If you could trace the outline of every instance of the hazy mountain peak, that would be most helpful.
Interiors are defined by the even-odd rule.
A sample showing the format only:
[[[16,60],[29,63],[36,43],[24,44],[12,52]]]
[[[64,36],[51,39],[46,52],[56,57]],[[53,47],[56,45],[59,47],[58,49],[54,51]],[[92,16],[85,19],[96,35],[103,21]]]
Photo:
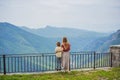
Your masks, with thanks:
[[[47,29],[51,30],[56,29],[62,29],[60,28],[55,27],[57,26],[52,26],[48,25],[44,28],[43,29],[49,30]]]
[[[53,28],[53,26],[48,25],[44,28]]]
[[[51,48],[51,43],[52,45],[51,41],[48,40],[50,39],[43,37],[39,36],[24,30],[25,29],[20,29],[22,28],[8,23],[0,23],[0,48],[2,48],[5,53],[13,53],[11,54],[16,53],[16,54],[19,53],[25,53],[40,52],[45,52],[47,49],[47,51],[49,50],[50,52]],[[48,41],[49,43],[49,44],[47,43]],[[0,53],[2,53],[1,51]]]
[[[118,30],[110,36],[112,36],[112,39],[120,38],[120,30]]]
[[[92,31],[77,29],[73,28],[71,28],[57,27],[48,25],[44,28],[34,29],[29,29],[25,28],[23,29],[32,33],[36,34],[40,36],[49,37],[53,37],[51,38],[55,37],[53,38],[58,37],[56,38],[65,36],[70,37],[81,37],[79,38],[83,37],[81,38],[86,37],[98,37],[105,36],[109,35],[105,33],[101,33]]]
[[[11,23],[5,22],[0,22],[0,24],[9,24]]]
[[[7,26],[5,27],[10,26],[8,27],[16,26],[12,24],[7,22],[0,22],[1,27],[2,26]]]
[[[119,33],[120,33],[120,29],[116,31],[118,32]]]

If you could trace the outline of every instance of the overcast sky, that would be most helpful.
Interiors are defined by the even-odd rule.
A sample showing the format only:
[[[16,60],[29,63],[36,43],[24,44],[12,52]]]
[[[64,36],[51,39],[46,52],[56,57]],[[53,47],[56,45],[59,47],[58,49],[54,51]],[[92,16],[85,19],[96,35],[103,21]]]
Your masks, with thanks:
[[[59,27],[64,27],[84,29],[95,31],[103,32],[107,32],[114,31],[120,29],[120,0],[0,0],[0,22],[7,22],[20,26],[25,26],[31,28],[42,28],[48,25]]]

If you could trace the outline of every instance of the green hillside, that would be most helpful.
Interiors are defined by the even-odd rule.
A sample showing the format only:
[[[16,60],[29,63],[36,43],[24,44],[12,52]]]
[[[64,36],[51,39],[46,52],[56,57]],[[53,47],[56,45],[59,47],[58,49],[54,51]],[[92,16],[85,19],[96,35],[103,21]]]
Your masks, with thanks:
[[[17,27],[17,26],[7,23],[0,23],[0,49],[1,49],[0,53],[14,54],[15,52],[15,54],[22,53],[33,53],[40,52],[53,51],[53,50],[50,44],[51,44],[51,43],[48,38],[41,37],[36,35],[23,30],[22,29]],[[48,43],[49,41],[49,45]]]

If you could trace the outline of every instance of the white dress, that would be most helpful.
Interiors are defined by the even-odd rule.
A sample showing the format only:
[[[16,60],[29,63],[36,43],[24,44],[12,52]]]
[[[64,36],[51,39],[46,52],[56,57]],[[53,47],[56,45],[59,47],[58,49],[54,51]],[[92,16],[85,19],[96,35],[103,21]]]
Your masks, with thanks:
[[[69,71],[69,69],[70,63],[69,65],[70,61],[70,55],[69,51],[67,52],[63,52],[62,57],[62,65],[64,68],[64,70]]]

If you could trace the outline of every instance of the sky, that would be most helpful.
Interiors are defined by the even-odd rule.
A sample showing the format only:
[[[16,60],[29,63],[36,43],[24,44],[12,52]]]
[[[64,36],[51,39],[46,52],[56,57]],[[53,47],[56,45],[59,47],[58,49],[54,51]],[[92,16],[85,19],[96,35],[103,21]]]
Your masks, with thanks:
[[[100,32],[108,32],[115,31],[119,29],[120,29],[120,0],[0,0],[0,22],[8,22],[18,26],[25,26],[31,28],[43,28],[47,26],[48,25],[58,27],[62,27],[75,28],[88,30]]]

